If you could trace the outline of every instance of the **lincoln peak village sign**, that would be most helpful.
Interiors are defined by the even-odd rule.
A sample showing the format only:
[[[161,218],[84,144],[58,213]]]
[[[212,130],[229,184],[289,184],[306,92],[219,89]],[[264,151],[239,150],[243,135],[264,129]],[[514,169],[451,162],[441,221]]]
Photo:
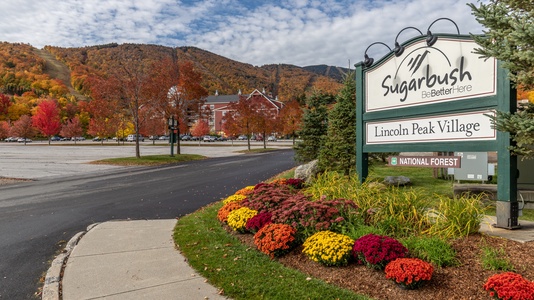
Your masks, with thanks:
[[[425,36],[416,27],[406,27],[398,33],[410,28],[422,34],[401,44],[396,41],[394,50],[381,41],[371,44],[364,53],[365,60],[356,65],[357,132],[356,149],[356,166],[361,182],[366,179],[368,172],[368,153],[379,152],[441,152],[496,151],[498,155],[497,227],[512,229],[519,228],[517,198],[517,158],[509,154],[510,137],[508,133],[497,132],[492,125],[491,116],[495,116],[497,110],[514,112],[516,107],[515,91],[511,86],[506,71],[495,58],[482,58],[474,51],[479,47],[469,35],[460,35],[457,25],[449,18],[439,18],[430,25]],[[457,168],[462,162],[456,157],[439,160],[429,157],[395,160],[396,164],[404,163],[432,167],[443,167],[448,164]],[[432,34],[430,28],[435,22],[448,19],[455,26],[459,34]],[[367,51],[376,44],[389,48],[389,53],[376,62],[367,55]]]

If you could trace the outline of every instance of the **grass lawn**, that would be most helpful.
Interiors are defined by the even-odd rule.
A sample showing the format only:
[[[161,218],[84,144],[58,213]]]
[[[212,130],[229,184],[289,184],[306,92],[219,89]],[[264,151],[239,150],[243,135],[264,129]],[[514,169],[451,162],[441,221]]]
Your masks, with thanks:
[[[124,166],[132,166],[136,165],[143,166],[148,166],[168,164],[183,162],[188,161],[205,159],[206,157],[200,155],[192,154],[176,154],[175,156],[165,155],[150,155],[142,156],[139,159],[135,157],[115,158],[105,159],[91,162],[94,164],[104,164]]]

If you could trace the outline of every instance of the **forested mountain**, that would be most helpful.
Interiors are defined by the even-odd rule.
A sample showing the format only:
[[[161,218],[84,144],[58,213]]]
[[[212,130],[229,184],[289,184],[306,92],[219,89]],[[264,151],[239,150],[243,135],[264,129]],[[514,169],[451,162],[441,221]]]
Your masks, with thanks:
[[[156,45],[134,44],[108,44],[77,48],[67,48],[48,46],[44,48],[51,53],[60,61],[66,64],[71,71],[71,82],[75,89],[85,94],[89,93],[84,84],[89,74],[99,74],[104,75],[120,61],[128,63],[137,63],[141,60],[155,61],[167,57],[172,57],[178,60],[191,60],[203,76],[202,85],[207,88],[210,94],[214,94],[217,90],[218,94],[236,94],[240,89],[244,94],[257,89],[264,89],[268,92],[278,96],[281,101],[286,101],[304,95],[308,95],[315,90],[332,93],[336,93],[341,86],[339,73],[332,77],[325,76],[296,66],[284,64],[272,65],[266,65],[259,67],[229,59],[213,53],[193,47],[182,47],[174,48]]]

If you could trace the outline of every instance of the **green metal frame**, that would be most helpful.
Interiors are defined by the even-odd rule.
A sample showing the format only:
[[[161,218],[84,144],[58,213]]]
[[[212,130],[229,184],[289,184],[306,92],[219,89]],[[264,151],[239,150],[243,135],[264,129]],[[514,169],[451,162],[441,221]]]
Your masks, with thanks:
[[[497,132],[497,140],[488,141],[436,142],[383,144],[379,145],[365,145],[365,123],[372,121],[378,121],[397,120],[415,117],[432,116],[490,109],[513,112],[516,110],[516,90],[511,86],[507,70],[501,67],[501,62],[497,61],[497,91],[496,95],[476,98],[471,101],[461,100],[382,111],[370,112],[365,113],[365,73],[379,67],[390,57],[394,55],[392,51],[368,69],[361,62],[355,65],[356,73],[356,168],[360,181],[364,182],[368,175],[368,153],[381,152],[440,152],[449,151],[474,152],[497,151],[498,155],[498,178],[497,227],[511,229],[520,228],[517,219],[517,156],[511,156],[508,148],[511,143],[509,133]],[[471,37],[463,35],[438,35],[449,38],[466,40]],[[424,35],[407,41],[402,45],[409,45],[424,39]]]

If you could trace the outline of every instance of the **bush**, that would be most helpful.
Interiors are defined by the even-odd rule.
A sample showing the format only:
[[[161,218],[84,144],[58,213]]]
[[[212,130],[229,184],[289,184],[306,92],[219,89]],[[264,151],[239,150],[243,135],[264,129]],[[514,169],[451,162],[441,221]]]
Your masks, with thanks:
[[[319,231],[307,239],[306,240],[303,245],[303,253],[307,255],[310,259],[328,266],[343,266],[348,264],[351,257],[351,251],[354,241],[349,237],[345,235],[332,232],[333,231]]]
[[[259,183],[261,184],[256,185],[253,192],[246,197],[248,198],[241,202],[241,205],[258,211],[258,213],[266,212],[270,212],[275,209],[283,202],[294,195],[296,190],[286,185],[282,185]]]
[[[485,270],[490,270],[513,271],[514,267],[506,257],[507,255],[504,249],[496,249],[488,247],[482,247],[482,264]]]
[[[407,248],[395,239],[387,236],[383,236],[372,234],[368,234],[356,240],[352,252],[355,259],[357,259],[358,263],[363,263],[375,269],[382,270],[389,262],[398,258],[403,258],[407,253]]]
[[[296,236],[297,230],[289,225],[285,224],[280,224],[270,223],[265,226],[258,231],[254,236],[254,243],[260,251],[268,255],[272,258],[276,256],[280,256],[290,251],[296,244]]]
[[[246,224],[249,219],[253,217],[257,214],[257,211],[249,209],[250,208],[244,207],[240,207],[240,208],[233,210],[228,214],[227,221],[228,225],[235,231],[237,231],[241,233],[245,233],[246,231]]]
[[[402,242],[408,249],[411,257],[416,257],[429,262],[439,267],[451,266],[455,266],[459,264],[459,262],[456,256],[456,252],[447,241],[439,237],[415,236],[403,239]]]
[[[231,202],[225,205],[224,205],[218,210],[217,217],[220,222],[227,222],[227,218],[229,213],[232,211],[241,207],[240,203],[236,202]]]
[[[496,274],[488,278],[487,282],[483,286],[486,291],[489,291],[491,297],[498,299],[517,300],[534,300],[534,283],[524,279],[521,275],[511,272],[506,272],[504,273]]]
[[[246,230],[250,232],[255,233],[265,226],[266,225],[272,223],[272,217],[271,213],[265,212],[257,214],[248,220],[246,226]]]
[[[357,207],[352,201],[340,199],[329,201],[325,200],[309,201],[307,197],[301,194],[297,194],[280,204],[277,209],[273,210],[272,213],[274,222],[288,224],[294,226],[305,238],[318,231],[325,230],[331,230],[335,227],[341,227],[340,223],[351,220],[357,212]]]
[[[385,268],[386,278],[391,279],[408,289],[415,289],[421,286],[422,282],[431,280],[434,269],[432,265],[420,259],[414,258],[398,258],[387,264]]]

